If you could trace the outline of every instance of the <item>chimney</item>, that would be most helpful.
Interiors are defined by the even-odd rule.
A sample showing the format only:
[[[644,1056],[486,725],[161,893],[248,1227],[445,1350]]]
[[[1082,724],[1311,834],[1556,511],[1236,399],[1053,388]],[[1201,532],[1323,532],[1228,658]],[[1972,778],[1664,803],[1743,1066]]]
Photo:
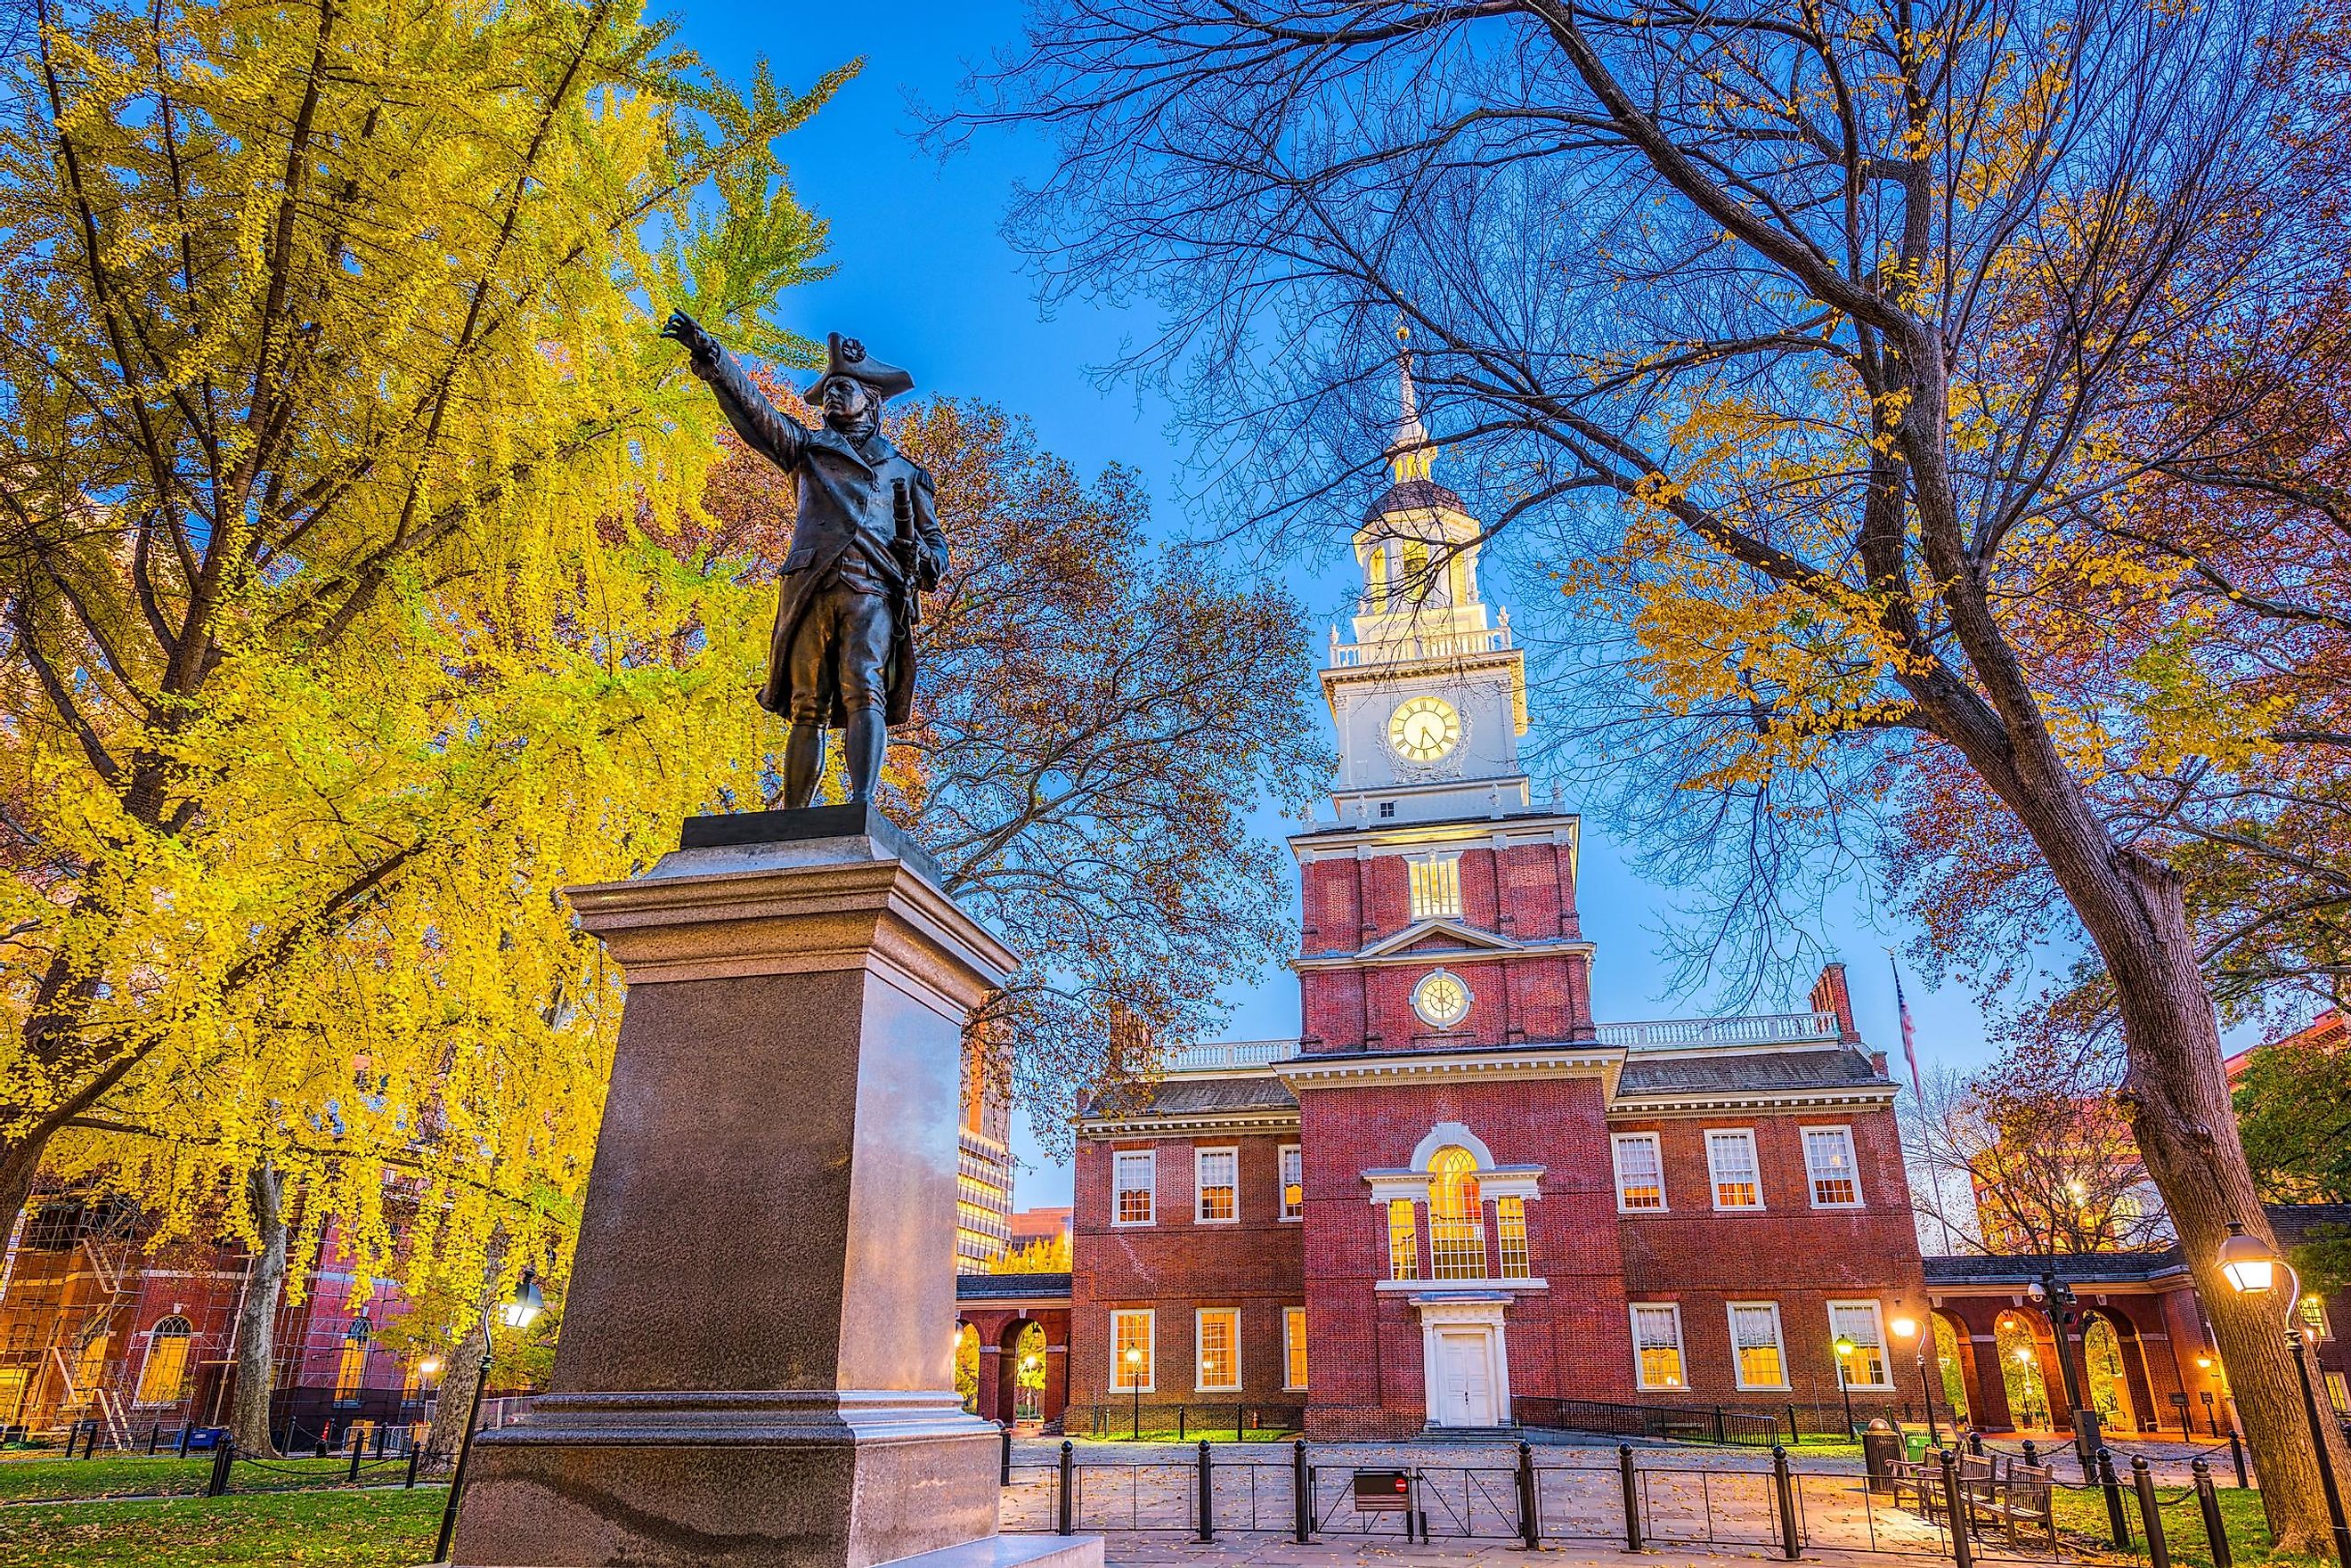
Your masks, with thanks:
[[[1845,967],[1840,962],[1832,962],[1824,967],[1811,993],[1811,1007],[1817,1011],[1834,1013],[1836,1019],[1840,1042],[1849,1045],[1858,1044],[1861,1037],[1855,1021],[1852,1002],[1845,975]]]

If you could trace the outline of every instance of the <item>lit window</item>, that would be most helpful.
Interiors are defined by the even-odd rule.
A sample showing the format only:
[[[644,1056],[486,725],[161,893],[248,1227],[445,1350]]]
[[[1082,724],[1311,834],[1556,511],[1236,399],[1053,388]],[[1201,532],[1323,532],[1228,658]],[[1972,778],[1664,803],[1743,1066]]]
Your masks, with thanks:
[[[1750,1130],[1717,1130],[1707,1133],[1707,1151],[1714,1194],[1714,1207],[1719,1209],[1762,1207],[1753,1132]]]
[[[186,1386],[192,1329],[187,1319],[172,1315],[158,1322],[150,1333],[148,1348],[137,1392],[137,1404],[173,1404],[183,1396]]]
[[[1196,1312],[1197,1337],[1196,1387],[1202,1392],[1232,1391],[1241,1388],[1238,1363],[1238,1311],[1232,1309],[1203,1309]]]
[[[1885,1349],[1880,1306],[1876,1301],[1830,1301],[1827,1306],[1833,1341],[1848,1341],[1855,1347],[1850,1355],[1843,1358],[1847,1386],[1857,1389],[1881,1389],[1892,1387]]]
[[[1112,1316],[1112,1341],[1113,1361],[1111,1388],[1123,1392],[1155,1390],[1154,1313],[1148,1310],[1113,1312]]]
[[[1461,905],[1458,853],[1414,859],[1408,862],[1411,916],[1414,921],[1461,915]]]
[[[1658,1134],[1649,1133],[1616,1134],[1613,1143],[1619,1211],[1662,1210],[1667,1207],[1662,1178],[1662,1164]]]
[[[1677,1306],[1669,1304],[1635,1304],[1630,1307],[1638,1385],[1644,1389],[1679,1389],[1686,1386],[1680,1320]]]
[[[1523,1198],[1513,1196],[1496,1199],[1497,1231],[1502,1277],[1520,1279],[1530,1278],[1530,1262]]]
[[[1285,1359],[1286,1375],[1285,1389],[1303,1390],[1308,1387],[1307,1313],[1303,1306],[1285,1309]]]
[[[1283,1145],[1280,1151],[1280,1218],[1287,1221],[1302,1218],[1303,1194],[1302,1184],[1302,1151],[1299,1145]]]
[[[2304,1294],[2299,1304],[2301,1315],[2307,1330],[2312,1331],[2318,1339],[2332,1339],[2332,1335],[2326,1314],[2324,1298],[2315,1292]]]
[[[1416,1219],[1414,1203],[1407,1199],[1397,1198],[1390,1200],[1388,1207],[1389,1245],[1392,1280],[1407,1281],[1418,1279],[1416,1254]]]
[[[364,1340],[345,1339],[341,1343],[335,1379],[333,1396],[338,1401],[354,1400],[363,1385],[369,1348]]]
[[[2343,1373],[2331,1371],[2325,1374],[2325,1380],[2330,1403],[2339,1416],[2351,1416],[2351,1384]]]
[[[1737,1385],[1740,1389],[1782,1389],[1788,1386],[1777,1303],[1771,1302],[1733,1303],[1729,1308]]]
[[[1438,1150],[1430,1162],[1429,1218],[1432,1277],[1438,1280],[1483,1279],[1487,1274],[1482,1205],[1474,1156],[1456,1145]]]
[[[1848,1127],[1807,1127],[1803,1134],[1803,1145],[1813,1207],[1858,1207],[1861,1201],[1853,1140]]]
[[[1154,1221],[1155,1153],[1148,1151],[1129,1151],[1116,1154],[1113,1158],[1114,1199],[1113,1219],[1114,1225],[1151,1225]]]
[[[1196,1149],[1196,1220],[1204,1223],[1231,1222],[1237,1219],[1238,1150],[1233,1148]]]
[[[1430,553],[1427,544],[1420,541],[1408,541],[1404,545],[1402,579],[1397,586],[1413,600],[1416,601],[1426,597],[1429,587]]]

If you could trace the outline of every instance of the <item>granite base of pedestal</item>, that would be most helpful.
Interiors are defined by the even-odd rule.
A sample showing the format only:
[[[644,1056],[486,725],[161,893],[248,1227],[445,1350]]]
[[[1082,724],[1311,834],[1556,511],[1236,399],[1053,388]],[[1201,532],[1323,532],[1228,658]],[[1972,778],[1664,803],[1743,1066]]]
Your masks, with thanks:
[[[983,1546],[996,1530],[1000,1441],[995,1429],[953,1407],[928,1410],[872,1396],[825,1415],[788,1396],[746,1394],[733,1396],[552,1396],[542,1398],[527,1426],[480,1435],[464,1502],[457,1563],[486,1563],[466,1551],[466,1542],[497,1542],[499,1568],[605,1568],[653,1563],[728,1568],[867,1568],[959,1545]]]
[[[998,1535],[900,1560],[886,1568],[1104,1568],[1105,1544],[1103,1536]],[[495,1568],[522,1568],[518,1565],[499,1564]]]
[[[549,1389],[517,1424],[476,1437],[451,1555],[458,1568],[865,1568],[955,1547],[984,1552],[997,1527],[998,1431],[960,1409],[954,1389],[954,1261],[963,1028],[973,1008],[1013,969],[1012,955],[948,899],[924,857],[863,808],[833,808],[690,822],[682,847],[638,879],[569,891],[582,926],[602,938],[630,986]]]

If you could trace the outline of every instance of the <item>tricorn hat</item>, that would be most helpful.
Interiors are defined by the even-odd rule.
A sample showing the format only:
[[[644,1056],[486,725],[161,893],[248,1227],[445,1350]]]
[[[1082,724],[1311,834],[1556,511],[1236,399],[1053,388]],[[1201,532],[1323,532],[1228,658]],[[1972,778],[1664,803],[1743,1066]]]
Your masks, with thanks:
[[[829,334],[826,371],[810,387],[808,400],[817,402],[827,380],[841,376],[862,383],[880,402],[914,389],[914,382],[909,371],[870,357],[861,341],[835,333]]]

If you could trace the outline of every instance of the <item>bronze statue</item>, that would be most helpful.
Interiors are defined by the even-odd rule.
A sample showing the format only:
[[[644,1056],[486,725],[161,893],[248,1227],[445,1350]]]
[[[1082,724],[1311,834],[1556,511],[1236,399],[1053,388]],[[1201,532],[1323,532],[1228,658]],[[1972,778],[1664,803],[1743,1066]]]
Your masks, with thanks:
[[[761,706],[789,720],[783,770],[783,806],[809,806],[824,757],[824,729],[844,730],[851,801],[869,801],[881,769],[888,726],[904,724],[909,716],[914,670],[913,638],[921,591],[935,587],[949,563],[946,542],[936,520],[933,478],[878,430],[882,403],[914,386],[909,372],[872,359],[855,340],[830,335],[826,369],[807,396],[823,408],[824,424],[812,431],[772,407],[709,332],[685,312],[674,311],[662,331],[689,350],[693,371],[713,390],[728,422],[746,443],[797,479],[798,507],[791,546],[782,564],[768,675],[758,698]]]

